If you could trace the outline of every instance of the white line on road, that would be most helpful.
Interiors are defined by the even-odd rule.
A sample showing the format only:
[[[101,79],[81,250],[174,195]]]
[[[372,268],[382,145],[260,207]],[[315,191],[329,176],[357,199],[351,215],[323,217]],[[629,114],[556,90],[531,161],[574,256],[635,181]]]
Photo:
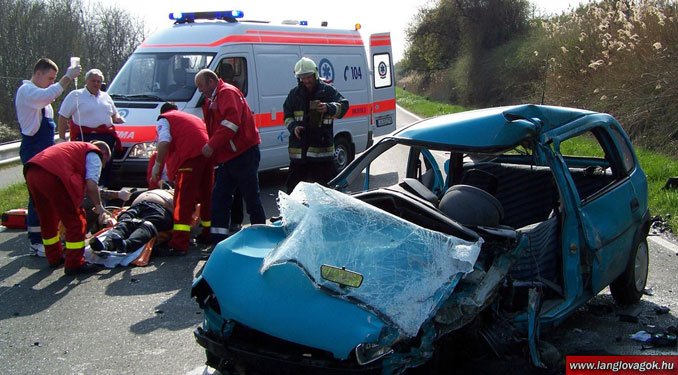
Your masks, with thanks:
[[[671,255],[678,254],[678,245],[677,245],[672,242],[667,240],[660,236],[647,236],[648,240],[653,242],[657,245],[661,247],[670,250],[668,251],[673,253]]]

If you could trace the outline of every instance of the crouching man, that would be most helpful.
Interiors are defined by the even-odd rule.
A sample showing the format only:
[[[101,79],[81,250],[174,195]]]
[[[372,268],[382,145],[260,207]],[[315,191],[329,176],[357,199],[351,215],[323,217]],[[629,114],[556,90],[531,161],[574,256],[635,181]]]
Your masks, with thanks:
[[[96,272],[100,267],[86,262],[84,258],[85,237],[87,225],[85,211],[81,206],[86,194],[94,205],[94,211],[103,222],[111,219],[102,204],[98,184],[102,166],[110,160],[110,150],[106,142],[96,141],[92,143],[78,142],[61,143],[47,148],[30,159],[24,166],[24,175],[41,224],[41,236],[48,262],[51,267],[58,267],[65,257],[64,270],[66,275],[72,275]],[[60,240],[58,224],[60,220],[64,225],[66,230],[65,253]]]

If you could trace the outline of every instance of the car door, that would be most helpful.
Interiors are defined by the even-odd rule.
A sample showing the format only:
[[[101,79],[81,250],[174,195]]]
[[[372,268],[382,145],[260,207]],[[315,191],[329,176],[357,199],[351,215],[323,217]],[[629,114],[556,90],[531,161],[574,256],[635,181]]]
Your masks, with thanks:
[[[585,259],[591,270],[591,285],[593,293],[597,293],[611,283],[626,267],[636,231],[641,223],[647,200],[643,195],[647,191],[642,188],[644,183],[639,175],[633,173],[638,167],[633,161],[629,162],[628,153],[620,152],[620,139],[610,132],[614,127],[613,119],[607,115],[593,121],[576,133],[571,132],[560,138],[560,152],[567,167],[571,189],[575,191],[578,198],[575,209],[583,237],[582,247],[587,250]]]

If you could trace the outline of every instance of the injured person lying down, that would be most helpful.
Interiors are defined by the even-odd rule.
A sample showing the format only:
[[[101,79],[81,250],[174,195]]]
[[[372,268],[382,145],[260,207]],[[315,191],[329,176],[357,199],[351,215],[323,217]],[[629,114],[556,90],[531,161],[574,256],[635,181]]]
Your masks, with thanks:
[[[94,237],[89,244],[94,253],[111,253],[116,252],[122,254],[135,251],[160,233],[172,229],[173,221],[173,190],[152,189],[141,194],[132,202],[130,207],[118,215],[117,222],[105,237]]]

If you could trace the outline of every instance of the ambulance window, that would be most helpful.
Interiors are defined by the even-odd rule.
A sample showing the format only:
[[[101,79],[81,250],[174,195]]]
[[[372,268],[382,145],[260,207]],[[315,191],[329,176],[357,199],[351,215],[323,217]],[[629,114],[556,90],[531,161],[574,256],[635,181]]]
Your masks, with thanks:
[[[216,72],[223,81],[239,88],[245,97],[247,96],[247,60],[243,57],[229,57],[221,60],[217,67]]]
[[[379,88],[390,87],[392,83],[390,67],[391,65],[390,56],[387,52],[382,54],[373,54],[373,65],[374,87]]]

